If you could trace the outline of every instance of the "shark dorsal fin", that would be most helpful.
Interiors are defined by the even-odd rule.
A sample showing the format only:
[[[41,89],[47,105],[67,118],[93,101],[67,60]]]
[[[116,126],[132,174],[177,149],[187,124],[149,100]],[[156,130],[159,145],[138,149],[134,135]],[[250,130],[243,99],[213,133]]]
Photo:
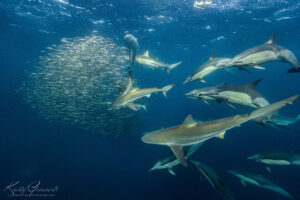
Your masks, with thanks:
[[[210,55],[209,60],[211,60],[215,58],[215,52],[212,52],[211,57]]]
[[[227,86],[227,82],[222,82],[222,83],[216,86],[217,87]]]
[[[148,57],[149,57],[149,51],[147,50],[143,55],[143,56]]]
[[[123,95],[125,95],[129,93],[129,91],[131,91],[133,86],[132,73],[132,72],[131,70],[128,74],[128,76],[125,90],[124,91],[122,94]]]
[[[277,32],[273,34],[265,44],[273,44],[276,42],[274,42],[278,33]]]
[[[185,119],[182,124],[183,125],[191,125],[196,123],[193,118],[191,114],[189,114]]]
[[[259,79],[257,80],[252,82],[247,85],[249,86],[247,87],[256,88],[257,84],[264,79]]]

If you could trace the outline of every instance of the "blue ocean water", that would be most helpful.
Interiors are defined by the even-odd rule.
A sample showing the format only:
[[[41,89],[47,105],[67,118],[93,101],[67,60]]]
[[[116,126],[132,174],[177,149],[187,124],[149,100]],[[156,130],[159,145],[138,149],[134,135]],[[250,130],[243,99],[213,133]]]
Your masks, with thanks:
[[[202,181],[198,171],[191,165],[187,169],[179,165],[175,167],[176,176],[172,176],[165,170],[148,172],[155,162],[170,152],[168,147],[145,144],[140,139],[144,133],[166,127],[180,124],[188,114],[201,121],[221,118],[253,110],[241,106],[237,111],[224,104],[212,103],[208,105],[199,100],[185,98],[184,94],[196,88],[216,85],[225,81],[231,84],[243,84],[262,78],[263,80],[256,88],[272,103],[299,93],[299,73],[288,74],[289,64],[278,62],[262,64],[267,70],[253,70],[249,73],[237,70],[217,72],[207,77],[207,83],[194,82],[182,86],[186,77],[209,58],[213,51],[217,57],[232,57],[243,50],[264,43],[273,33],[278,32],[276,43],[289,49],[300,59],[300,11],[300,2],[290,0],[267,0],[263,1],[247,0],[216,0],[204,7],[196,6],[194,0],[115,0],[107,1],[93,0],[87,1],[69,0],[1,0],[0,5],[0,123],[0,199],[42,199],[46,198],[61,199],[223,199],[206,181]],[[153,95],[147,102],[147,111],[140,110],[137,114],[136,123],[122,135],[118,137],[109,136],[105,137],[98,133],[58,121],[48,120],[29,104],[24,101],[23,93],[19,91],[22,84],[28,80],[28,74],[35,71],[35,65],[45,53],[41,52],[51,45],[62,45],[62,38],[83,38],[91,35],[94,30],[97,34],[110,39],[119,46],[124,47],[123,38],[126,33],[131,33],[138,37],[148,37],[140,42],[140,54],[149,49],[150,55],[166,63],[184,62],[169,74],[161,70],[152,70],[134,67],[133,75],[140,88],[157,86],[161,87],[173,82],[176,86],[168,93],[167,100],[161,95]],[[284,199],[279,194],[249,185],[245,187],[234,177],[225,171],[233,169],[239,169],[264,175],[293,195],[295,199],[300,199],[299,188],[299,166],[272,166],[271,174],[260,164],[244,159],[249,155],[266,150],[300,149],[299,122],[286,129],[279,129],[248,122],[240,127],[230,130],[224,140],[216,139],[209,140],[193,155],[193,159],[202,161],[212,167],[223,179],[235,199]],[[6,189],[10,184],[18,182],[18,186],[26,186],[36,181],[40,181],[40,188],[57,188],[53,197],[19,197],[11,196],[11,191]],[[289,116],[296,116],[300,111],[300,103],[297,99],[294,104],[284,108],[281,112]],[[123,77],[128,75],[124,70]]]

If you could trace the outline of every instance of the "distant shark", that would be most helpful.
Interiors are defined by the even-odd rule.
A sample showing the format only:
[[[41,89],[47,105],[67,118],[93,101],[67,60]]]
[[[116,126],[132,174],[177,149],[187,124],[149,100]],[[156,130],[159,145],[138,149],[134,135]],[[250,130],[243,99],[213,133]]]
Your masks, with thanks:
[[[168,172],[173,175],[177,175],[176,174],[173,170],[173,166],[174,167],[179,164],[179,162],[178,160],[172,152],[171,154],[163,159],[156,162],[154,166],[150,169],[148,170],[149,172],[154,170],[163,169],[168,169]],[[184,154],[186,154],[186,157],[184,158],[188,159],[192,154],[194,154],[197,149],[203,144],[201,143],[198,144],[193,145],[191,146],[183,148]]]
[[[300,165],[300,148],[299,150],[279,151],[268,151],[260,153],[255,154],[247,158],[248,159],[253,160],[257,162],[263,163],[269,165]]]
[[[206,141],[214,137],[224,138],[226,131],[238,126],[250,120],[261,117],[265,117],[287,105],[288,104],[292,104],[294,100],[300,96],[296,95],[291,97],[275,103],[266,106],[255,110],[251,113],[247,114],[238,115],[217,120],[210,121],[201,123],[196,123],[193,119],[191,115],[188,115],[182,124],[175,126],[151,132],[145,135],[141,138],[143,142],[151,144],[164,145],[170,147],[172,151],[179,161],[183,166],[187,167],[187,164],[183,150],[183,146],[188,146]]]
[[[170,65],[166,64],[154,59],[149,57],[149,51],[147,51],[142,55],[140,55],[136,57],[135,62],[136,63],[142,66],[148,67],[152,69],[159,68],[166,68],[168,73],[170,73],[172,69],[173,69],[182,63],[181,61]]]
[[[219,103],[224,102],[233,108],[235,108],[234,104],[238,104],[254,108],[259,108],[270,104],[256,89],[257,84],[263,79],[260,79],[253,82],[247,84],[241,85],[229,85],[225,82],[215,87],[207,87],[196,89],[184,95],[190,98],[202,99],[206,103],[212,100],[219,102]]]
[[[128,76],[127,81],[126,87],[122,94],[113,102],[113,106],[116,107],[128,107],[135,111],[139,110],[138,109],[136,104],[135,106],[134,101],[143,97],[150,97],[152,93],[162,92],[165,97],[167,97],[167,92],[174,87],[174,84],[171,84],[166,86],[162,88],[146,88],[144,89],[134,88],[133,85],[132,75],[131,74],[132,72],[130,71]]]
[[[264,177],[260,175],[256,175],[248,173],[239,172],[234,170],[230,170],[229,173],[235,176],[240,179],[242,184],[245,185],[247,184],[245,183],[249,183],[256,186],[267,189],[271,190],[280,194],[291,199],[295,199],[286,191],[269,180]]]
[[[276,44],[275,43],[274,41],[277,35],[277,33],[275,33],[268,41],[263,44],[246,50],[242,52],[237,55],[227,64],[223,67],[235,66],[242,67],[247,66],[251,66],[255,68],[261,69],[265,68],[258,65],[267,62],[277,61],[286,62],[293,66],[294,67],[288,70],[289,73],[300,72],[300,67],[297,60],[296,56],[289,50]]]
[[[195,166],[208,181],[219,194],[226,200],[233,200],[233,198],[231,194],[225,185],[223,181],[213,169],[206,165],[202,163],[195,161],[191,161]]]
[[[206,62],[195,70],[191,75],[187,77],[183,84],[185,84],[192,81],[198,80],[204,83],[206,82],[203,78],[210,74],[219,69],[221,69],[220,67],[228,64],[231,60],[231,58],[215,58],[214,54],[213,52],[207,62]]]

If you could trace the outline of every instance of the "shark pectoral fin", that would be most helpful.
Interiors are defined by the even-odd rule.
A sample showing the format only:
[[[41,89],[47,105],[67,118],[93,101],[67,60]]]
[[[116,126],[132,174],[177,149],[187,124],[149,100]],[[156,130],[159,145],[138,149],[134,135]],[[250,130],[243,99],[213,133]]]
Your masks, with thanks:
[[[219,138],[222,139],[224,139],[224,138],[226,131],[222,132],[216,136]]]
[[[151,94],[146,95],[147,98],[150,98],[151,96]]]
[[[182,146],[177,145],[173,145],[169,147],[171,148],[171,149],[174,154],[180,163],[185,167],[187,167],[188,166],[186,161]]]
[[[168,168],[168,172],[172,175],[176,176],[176,174],[173,170],[172,168]]]
[[[241,182],[245,187],[246,185],[246,183],[245,182],[241,180]]]
[[[205,83],[206,83],[206,81],[202,79],[200,79],[200,82]]]
[[[129,103],[127,103],[126,106],[135,111],[138,111],[137,107],[131,102]]]
[[[269,172],[271,172],[270,166],[269,168],[267,165],[266,170]]]

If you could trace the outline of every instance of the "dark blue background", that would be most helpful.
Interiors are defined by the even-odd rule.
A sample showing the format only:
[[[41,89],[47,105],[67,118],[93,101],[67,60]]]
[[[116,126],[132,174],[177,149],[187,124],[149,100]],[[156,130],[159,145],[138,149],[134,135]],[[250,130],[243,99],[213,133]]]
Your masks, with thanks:
[[[55,199],[218,199],[222,199],[206,181],[201,181],[197,170],[191,166],[187,169],[177,165],[175,169],[177,176],[173,176],[164,171],[146,172],[158,160],[170,150],[165,147],[144,144],[139,140],[143,133],[181,123],[190,112],[196,119],[203,120],[215,119],[251,111],[242,107],[236,111],[224,104],[213,103],[209,106],[200,101],[185,98],[183,94],[193,89],[205,85],[198,82],[190,83],[183,86],[182,83],[191,72],[208,59],[214,50],[217,57],[225,56],[230,57],[247,48],[263,43],[275,32],[279,32],[276,42],[281,45],[290,49],[300,59],[300,38],[299,3],[292,1],[282,3],[275,1],[243,1],[231,7],[228,1],[216,1],[217,6],[200,9],[193,8],[193,1],[140,0],[88,1],[71,0],[67,1],[25,1],[1,0],[0,5],[0,176],[0,198],[7,199],[7,192],[2,191],[10,182],[19,180],[25,185],[35,180],[41,180],[43,187],[59,186],[59,191]],[[141,51],[150,50],[150,55],[164,62],[172,63],[182,60],[182,64],[169,75],[164,71],[154,71],[143,69],[135,69],[134,76],[138,81],[140,87],[162,86],[174,82],[177,86],[169,92],[167,100],[161,95],[153,95],[147,102],[148,112],[139,111],[139,121],[136,131],[115,139],[58,123],[45,121],[38,113],[22,100],[22,96],[17,90],[26,77],[25,71],[34,71],[34,66],[26,61],[37,61],[40,51],[53,44],[59,44],[62,37],[74,37],[90,35],[93,30],[98,30],[100,34],[114,39],[119,45],[124,46],[122,39],[126,31],[138,36],[149,37],[140,43]],[[262,165],[245,160],[247,156],[259,151],[271,149],[287,149],[300,148],[299,123],[286,130],[264,127],[248,122],[241,127],[230,130],[223,141],[215,139],[206,142],[194,156],[194,160],[200,160],[214,168],[223,179],[236,199],[283,199],[279,194],[251,186],[245,187],[225,171],[231,169],[242,169],[255,173],[261,173],[291,193],[296,199],[300,199],[299,188],[300,173],[298,166],[272,167],[272,173],[268,173]],[[299,93],[300,74],[287,74],[286,70],[291,67],[284,63],[266,63],[266,71],[252,70],[251,74],[236,71],[228,72],[218,72],[207,78],[207,85],[215,85],[225,81],[232,84],[246,83],[261,78],[265,79],[258,85],[258,89],[271,103]],[[294,105],[285,108],[283,113],[294,116],[300,112],[300,103],[298,99]],[[145,16],[160,16],[165,16],[164,20],[147,20]],[[105,20],[103,24],[92,23],[98,20]],[[62,15],[61,11],[68,12],[71,16]],[[211,41],[223,35],[223,40]],[[286,16],[292,17],[285,20],[277,20]],[[45,2],[52,6],[46,6],[40,2]],[[210,25],[210,31],[203,28]],[[146,31],[151,28],[156,30],[153,32]],[[78,9],[73,6],[79,6],[85,9]]]

